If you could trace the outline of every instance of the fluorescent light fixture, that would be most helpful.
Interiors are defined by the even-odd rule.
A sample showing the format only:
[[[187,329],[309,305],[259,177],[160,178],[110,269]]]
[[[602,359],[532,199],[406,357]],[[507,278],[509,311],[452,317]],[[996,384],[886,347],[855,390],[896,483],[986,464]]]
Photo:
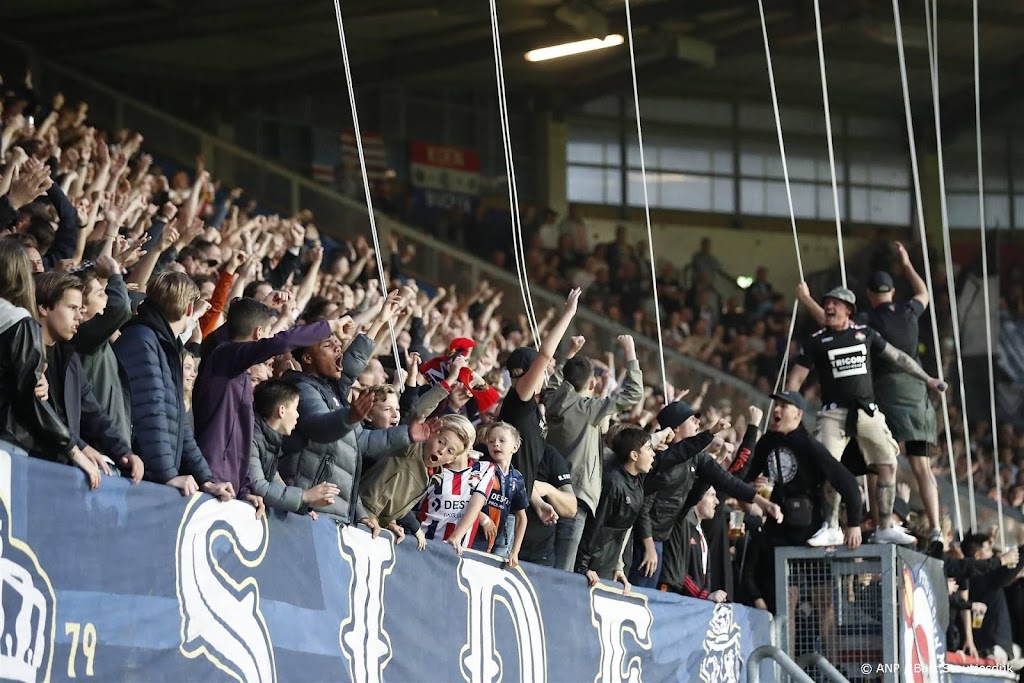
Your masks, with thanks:
[[[739,276],[736,280],[736,285],[740,288],[744,290],[748,288],[753,284],[754,280],[752,277],[746,276]]]
[[[617,46],[623,44],[624,40],[623,36],[619,34],[611,34],[602,39],[595,38],[556,45],[529,51],[525,54],[526,61],[536,62],[560,58],[571,55]]]

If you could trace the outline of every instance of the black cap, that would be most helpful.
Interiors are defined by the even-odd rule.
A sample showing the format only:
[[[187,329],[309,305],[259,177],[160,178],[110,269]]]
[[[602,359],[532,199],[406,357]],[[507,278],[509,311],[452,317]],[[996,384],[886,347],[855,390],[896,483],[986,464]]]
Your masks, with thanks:
[[[662,428],[668,428],[675,429],[692,416],[700,417],[700,413],[693,410],[691,405],[683,401],[677,401],[668,405],[660,411],[657,417],[658,424]]]
[[[868,290],[874,293],[888,293],[894,291],[894,283],[890,273],[883,271],[875,271],[870,277],[868,284]]]
[[[803,396],[798,391],[786,390],[771,395],[771,398],[777,401],[788,403],[793,405],[803,411],[806,411],[806,402]]]
[[[537,351],[528,347],[520,347],[513,351],[505,362],[505,366],[509,373],[512,379],[518,378],[525,374],[539,354]]]

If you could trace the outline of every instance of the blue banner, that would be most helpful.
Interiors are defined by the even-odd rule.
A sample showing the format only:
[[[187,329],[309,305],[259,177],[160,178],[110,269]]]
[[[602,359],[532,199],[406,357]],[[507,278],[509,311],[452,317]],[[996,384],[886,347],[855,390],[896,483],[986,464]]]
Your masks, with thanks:
[[[633,681],[743,681],[749,652],[770,641],[770,619],[765,612],[660,593],[638,592],[624,596],[610,584],[588,589],[582,576],[529,565],[511,571],[489,556],[470,552],[460,560],[449,546],[432,542],[420,553],[411,538],[396,546],[388,536],[374,540],[360,529],[340,529],[330,520],[272,513],[269,520],[256,521],[253,507],[234,501],[224,504],[202,494],[186,499],[169,487],[105,477],[98,491],[88,491],[81,471],[0,450],[0,679],[26,681],[85,679],[165,681],[234,680],[256,683],[283,681]]]

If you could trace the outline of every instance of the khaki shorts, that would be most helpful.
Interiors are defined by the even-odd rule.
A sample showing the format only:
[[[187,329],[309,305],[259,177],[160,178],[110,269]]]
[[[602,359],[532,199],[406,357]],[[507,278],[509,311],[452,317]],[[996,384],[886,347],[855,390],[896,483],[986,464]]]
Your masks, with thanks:
[[[884,415],[876,409],[873,416],[869,416],[865,411],[860,411],[858,416],[856,440],[866,463],[870,465],[896,465],[899,448],[888,427]],[[846,423],[848,412],[847,408],[833,408],[819,412],[818,416],[815,437],[820,441],[836,460],[841,460],[844,451],[850,440],[846,430]]]

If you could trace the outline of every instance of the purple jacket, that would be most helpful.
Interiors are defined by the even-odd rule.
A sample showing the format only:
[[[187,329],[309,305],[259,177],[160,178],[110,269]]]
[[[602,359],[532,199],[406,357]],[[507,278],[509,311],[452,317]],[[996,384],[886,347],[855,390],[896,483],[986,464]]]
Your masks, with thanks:
[[[330,323],[318,322],[279,333],[268,339],[245,342],[232,342],[227,339],[227,325],[222,326],[209,340],[203,354],[193,393],[193,408],[197,444],[210,466],[215,482],[231,482],[238,498],[249,493],[248,468],[254,429],[253,388],[247,370],[252,366],[293,350],[322,342],[331,336]]]

